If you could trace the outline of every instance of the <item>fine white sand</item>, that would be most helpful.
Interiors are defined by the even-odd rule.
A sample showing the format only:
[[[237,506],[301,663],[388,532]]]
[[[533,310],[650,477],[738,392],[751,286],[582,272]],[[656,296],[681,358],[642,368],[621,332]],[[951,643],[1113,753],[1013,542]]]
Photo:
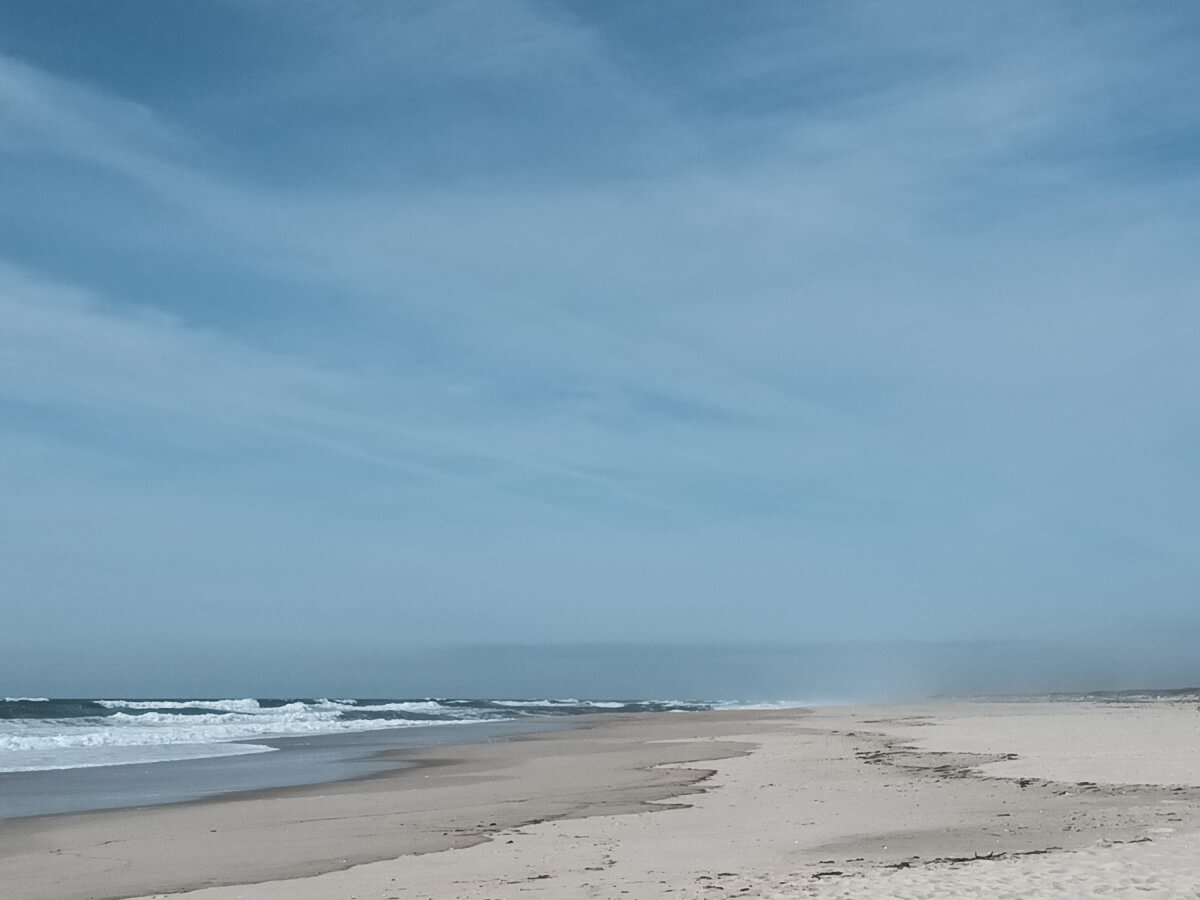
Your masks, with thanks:
[[[1200,711],[1194,702],[1153,701],[1099,702],[1017,703],[968,703],[939,705],[935,713],[936,727],[925,727],[920,718],[901,721],[890,715],[889,733],[902,735],[922,747],[986,754],[1016,753],[1017,758],[985,765],[984,771],[994,776],[1043,778],[1064,781],[1090,781],[1112,784],[1146,783],[1200,785],[1200,762],[1193,753],[1200,737]]]
[[[188,900],[334,900],[714,897],[830,898],[1097,897],[1200,898],[1200,788],[1193,787],[1200,764],[1200,714],[1194,703],[1151,704],[973,703],[746,713],[682,714],[597,719],[589,729],[472,748],[439,748],[442,764],[377,780],[207,804],[17,823],[0,843],[0,865],[13,898],[158,897],[189,887]]]

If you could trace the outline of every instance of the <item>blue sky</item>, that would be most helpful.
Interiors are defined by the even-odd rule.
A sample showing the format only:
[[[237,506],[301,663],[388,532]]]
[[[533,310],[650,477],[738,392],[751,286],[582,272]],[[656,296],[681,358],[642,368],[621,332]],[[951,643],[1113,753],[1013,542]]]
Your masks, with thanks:
[[[884,3],[218,2],[199,4],[10,1],[0,14],[0,564],[7,677],[29,685],[118,664],[158,673],[175,653],[202,660],[208,648],[308,661],[460,642],[960,639],[1200,632],[1200,423],[1200,302],[1200,10],[1189,5]]]

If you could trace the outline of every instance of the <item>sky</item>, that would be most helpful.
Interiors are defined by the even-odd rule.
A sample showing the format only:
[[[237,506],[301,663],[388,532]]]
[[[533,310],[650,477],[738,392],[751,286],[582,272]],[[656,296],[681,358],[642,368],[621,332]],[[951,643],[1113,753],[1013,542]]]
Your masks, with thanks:
[[[1147,653],[1200,631],[1200,301],[1200,8],[1188,4],[879,2],[408,2],[7,0],[0,16],[0,690],[77,692],[102,683],[202,689],[203,685],[334,684],[352,661],[414,659],[436,647],[478,645],[851,642],[1132,641]],[[354,687],[403,694],[385,674],[361,674]]]

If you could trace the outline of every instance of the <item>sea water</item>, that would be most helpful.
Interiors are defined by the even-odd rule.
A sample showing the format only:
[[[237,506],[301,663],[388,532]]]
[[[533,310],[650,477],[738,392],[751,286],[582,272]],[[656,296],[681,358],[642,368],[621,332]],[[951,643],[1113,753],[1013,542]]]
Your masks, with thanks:
[[[544,699],[265,699],[81,699],[7,698],[0,702],[0,774],[162,762],[264,753],[277,749],[259,741],[290,736],[343,734],[388,729],[518,720],[538,716],[565,716],[600,713],[698,710],[729,705],[694,701]]]

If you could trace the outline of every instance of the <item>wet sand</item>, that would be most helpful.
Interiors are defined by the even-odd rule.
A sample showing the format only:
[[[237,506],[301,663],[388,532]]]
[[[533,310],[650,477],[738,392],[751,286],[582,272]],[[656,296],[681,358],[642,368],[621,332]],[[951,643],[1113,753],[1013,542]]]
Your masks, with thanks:
[[[272,752],[149,763],[26,772],[0,772],[0,819],[187,802],[225,794],[344,781],[405,767],[408,763],[396,759],[396,749],[484,742],[518,734],[569,727],[569,719],[544,718],[497,722],[474,722],[308,736],[257,739],[250,743],[275,748]]]

